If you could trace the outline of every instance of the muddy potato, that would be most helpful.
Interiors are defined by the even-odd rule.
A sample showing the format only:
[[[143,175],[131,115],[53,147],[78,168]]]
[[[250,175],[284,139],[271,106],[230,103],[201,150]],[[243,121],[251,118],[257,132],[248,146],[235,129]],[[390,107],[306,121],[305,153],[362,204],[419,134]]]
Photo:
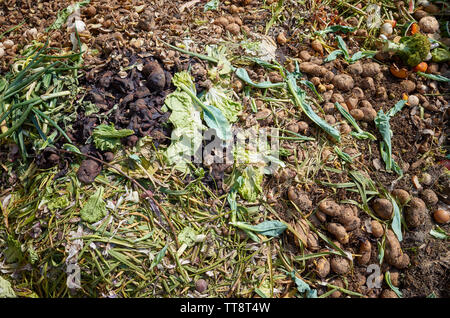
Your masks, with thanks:
[[[93,183],[95,179],[100,173],[102,168],[100,164],[97,161],[89,159],[85,159],[87,160],[83,160],[77,172],[77,176],[80,181],[81,182],[85,184],[89,184]]]
[[[421,194],[421,196],[424,202],[427,204],[432,206],[437,204],[439,200],[436,194],[433,190],[429,189],[425,189]]]
[[[383,290],[380,296],[380,298],[398,298],[397,294],[393,291],[389,289],[384,289],[386,290]]]
[[[393,286],[398,287],[400,284],[400,273],[396,270],[392,271],[390,271],[390,276],[391,282]]]
[[[354,82],[353,78],[349,75],[345,74],[338,74],[340,75],[336,75],[333,79],[333,85],[338,89],[342,91],[346,91],[351,90],[354,86]]]
[[[394,189],[391,193],[397,200],[400,204],[404,205],[405,204],[409,201],[410,197],[409,193],[406,191],[402,189]]]
[[[235,23],[232,23],[226,26],[226,30],[230,32],[231,34],[236,35],[240,33],[240,27],[239,25]]]
[[[374,62],[372,63],[364,63],[362,66],[362,71],[361,75],[364,77],[373,77],[381,72],[380,66],[378,63],[374,63]]]
[[[384,234],[384,230],[382,225],[377,221],[376,220],[372,220],[371,223],[371,227],[372,235],[377,238],[379,238]]]
[[[316,39],[317,40],[315,40],[311,42],[311,46],[313,49],[315,51],[321,54],[323,54],[323,47],[320,41]]]
[[[397,268],[397,269],[401,269],[406,268],[409,264],[410,260],[408,255],[401,250],[401,247],[397,237],[392,230],[388,230],[386,234],[386,243],[385,256],[387,263]]]
[[[321,202],[320,202],[319,206],[319,210],[324,213],[330,216],[335,217],[339,216],[342,211],[342,208],[334,201],[329,199]]]
[[[359,62],[354,63],[347,67],[347,70],[350,74],[355,75],[361,75],[363,72],[363,68],[361,62],[357,61]]]
[[[342,244],[347,244],[349,240],[349,237],[347,232],[344,227],[344,226],[341,225],[336,223],[328,223],[327,226],[327,230]]]
[[[340,132],[345,135],[345,134],[349,134],[352,130],[352,128],[346,123],[342,123],[339,128]]]
[[[300,210],[305,211],[309,211],[312,207],[312,202],[309,198],[308,194],[302,191],[297,190],[295,187],[290,187],[288,191],[288,196],[289,200],[294,203],[298,206]]]
[[[224,27],[228,26],[229,22],[229,20],[225,17],[220,17],[216,19],[215,18],[214,24],[220,25]]]
[[[315,216],[316,214],[317,219],[321,222],[325,222],[326,220],[326,214],[325,214],[319,210],[317,210]]]
[[[373,209],[378,216],[382,219],[386,220],[391,219],[393,212],[393,208],[392,204],[389,200],[378,198],[374,200],[373,205]]]
[[[338,222],[342,224],[344,227],[346,231],[352,231],[359,227],[360,223],[360,219],[355,214],[352,208],[346,207],[348,208],[344,208],[340,215],[338,217]]]
[[[322,278],[325,278],[330,272],[330,265],[329,261],[325,258],[321,258],[317,261],[316,266],[316,271],[318,275]]]
[[[366,241],[361,242],[359,249],[359,254],[361,254],[362,255],[357,257],[358,262],[360,265],[364,265],[368,264],[370,260],[372,247],[370,241],[368,240],[364,240]]]
[[[377,115],[376,111],[372,108],[364,107],[360,108],[360,109],[364,114],[363,120],[366,122],[371,122],[375,119]]]
[[[359,121],[360,120],[364,119],[364,112],[360,109],[352,109],[351,111],[350,109],[350,114],[352,115],[354,119]]]
[[[346,273],[349,272],[350,268],[350,264],[349,260],[341,256],[335,256],[331,258],[330,265],[332,271],[337,274],[341,275]]]
[[[311,62],[303,62],[299,65],[301,72],[315,76],[320,77],[324,76],[326,74],[327,70],[326,68],[318,65]]]
[[[427,208],[425,203],[422,199],[415,197],[413,197],[409,203],[407,208],[405,212],[404,211],[405,220],[408,226],[409,227],[413,228],[417,227],[423,223],[425,219],[427,212]]]
[[[344,287],[344,283],[343,283],[342,279],[338,278],[330,282],[330,284],[335,286],[343,288]],[[337,290],[331,294],[330,297],[333,298],[340,298],[342,294],[339,290]],[[328,287],[331,289],[332,289],[332,287]]]

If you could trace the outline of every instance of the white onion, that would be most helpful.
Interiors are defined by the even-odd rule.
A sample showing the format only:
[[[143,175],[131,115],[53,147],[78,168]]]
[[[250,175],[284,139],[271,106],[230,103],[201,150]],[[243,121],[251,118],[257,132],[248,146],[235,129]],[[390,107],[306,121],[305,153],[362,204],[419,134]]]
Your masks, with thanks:
[[[381,26],[380,31],[381,33],[388,36],[392,34],[393,32],[393,28],[391,24],[389,23],[385,23]]]

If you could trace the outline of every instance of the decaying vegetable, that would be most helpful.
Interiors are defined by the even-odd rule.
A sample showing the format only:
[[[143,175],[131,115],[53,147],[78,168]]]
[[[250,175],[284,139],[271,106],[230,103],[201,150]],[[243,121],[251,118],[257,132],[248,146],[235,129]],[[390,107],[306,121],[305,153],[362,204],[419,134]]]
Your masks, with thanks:
[[[409,201],[410,197],[409,193],[406,191],[402,189],[395,189],[392,191],[392,195],[397,199],[399,203],[403,205],[407,203]]]
[[[388,230],[386,234],[386,243],[385,258],[387,262],[391,265],[397,267],[395,268],[401,269],[406,268],[409,264],[410,260],[408,255],[401,250],[401,247],[397,237],[392,230]]]
[[[435,211],[433,215],[434,218],[437,223],[444,224],[448,223],[450,220],[450,213],[447,211],[441,208],[440,208],[436,210]]]
[[[373,208],[376,214],[382,219],[387,220],[392,218],[393,211],[393,207],[391,202],[389,201],[390,200],[378,198],[374,200],[373,204]]]
[[[364,240],[366,241],[361,242],[359,249],[359,254],[361,254],[361,256],[358,256],[357,260],[360,265],[365,265],[369,263],[371,255],[371,250],[372,250],[370,241],[368,240]]]
[[[327,230],[334,236],[335,236],[338,241],[342,244],[347,244],[349,241],[349,236],[347,232],[344,227],[344,226],[341,225],[336,223],[328,223],[327,226]]]
[[[377,238],[379,238],[383,236],[384,232],[383,226],[377,221],[376,220],[372,220],[371,223],[371,227],[372,235]]]
[[[415,197],[413,197],[409,203],[409,204],[404,214],[406,223],[407,223],[408,227],[413,228],[417,227],[423,223],[425,219],[427,212],[428,211],[425,203],[422,199]]]
[[[331,260],[330,265],[333,272],[337,274],[344,274],[350,271],[350,264],[349,260],[341,256],[335,256],[331,258]]]
[[[354,209],[347,207],[348,208],[344,208],[340,215],[338,217],[338,222],[342,224],[344,227],[346,231],[352,231],[359,227],[361,222],[358,216],[357,215],[357,209],[354,210]]]
[[[341,208],[335,201],[331,200],[327,200],[320,202],[319,207],[320,211],[326,214],[327,215],[334,217],[339,216],[341,213]]]
[[[322,278],[325,278],[330,272],[330,262],[325,258],[321,258],[317,261],[316,266],[316,270],[317,274]]]
[[[427,37],[419,33],[412,36],[405,36],[400,39],[399,43],[395,43],[391,41],[387,40],[383,47],[382,52],[393,52],[401,58],[403,62],[409,66],[413,67],[417,65],[421,62],[425,60],[427,56],[430,52],[430,43]]]

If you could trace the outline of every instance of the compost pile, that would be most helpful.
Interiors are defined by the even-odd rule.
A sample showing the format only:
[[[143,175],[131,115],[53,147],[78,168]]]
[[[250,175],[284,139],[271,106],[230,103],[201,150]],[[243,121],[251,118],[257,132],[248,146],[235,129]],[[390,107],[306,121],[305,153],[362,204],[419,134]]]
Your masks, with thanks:
[[[450,7],[445,1],[296,1],[214,0],[168,1],[112,0],[28,2],[11,0],[0,4],[0,297],[321,297],[397,298],[402,297],[449,297],[450,249],[450,195],[448,130],[450,83]],[[221,160],[227,155],[217,150],[197,161],[196,156],[209,142],[194,132],[214,128],[216,140],[231,141],[235,131],[277,131],[278,151],[270,153],[250,145],[232,149],[234,162]]]

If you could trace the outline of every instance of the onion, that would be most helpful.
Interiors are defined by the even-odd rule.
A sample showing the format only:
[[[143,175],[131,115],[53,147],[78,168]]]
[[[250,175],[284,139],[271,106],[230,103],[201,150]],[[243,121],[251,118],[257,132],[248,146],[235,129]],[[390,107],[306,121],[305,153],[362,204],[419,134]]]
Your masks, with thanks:
[[[380,31],[381,33],[388,36],[392,34],[393,32],[393,28],[391,23],[385,23],[381,26]]]

